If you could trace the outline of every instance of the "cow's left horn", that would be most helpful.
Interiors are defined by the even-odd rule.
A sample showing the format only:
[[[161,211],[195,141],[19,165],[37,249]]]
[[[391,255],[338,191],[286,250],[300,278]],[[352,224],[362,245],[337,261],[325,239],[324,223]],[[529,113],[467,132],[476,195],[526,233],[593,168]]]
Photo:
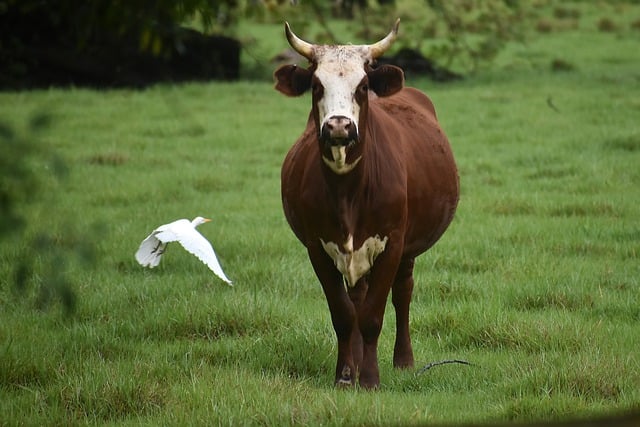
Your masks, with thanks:
[[[308,59],[309,61],[313,61],[313,45],[301,39],[294,34],[289,25],[288,22],[285,22],[285,33],[288,41],[291,47],[297,52],[301,55]]]
[[[397,36],[400,22],[400,18],[398,18],[395,23],[393,28],[387,36],[374,44],[370,45],[370,50],[372,59],[376,59],[384,54],[386,50],[388,50],[391,45],[395,40]]]

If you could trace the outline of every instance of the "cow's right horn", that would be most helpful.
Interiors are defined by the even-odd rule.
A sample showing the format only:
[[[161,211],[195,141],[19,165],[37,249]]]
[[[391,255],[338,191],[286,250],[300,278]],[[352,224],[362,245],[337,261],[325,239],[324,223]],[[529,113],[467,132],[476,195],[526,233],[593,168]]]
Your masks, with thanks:
[[[399,27],[400,19],[398,18],[389,34],[383,39],[369,46],[371,54],[372,59],[375,59],[381,56],[391,45],[395,40],[397,36]]]
[[[301,55],[308,59],[309,61],[313,61],[313,45],[301,39],[294,34],[289,26],[288,22],[285,22],[285,33],[288,41],[291,47],[297,52]]]

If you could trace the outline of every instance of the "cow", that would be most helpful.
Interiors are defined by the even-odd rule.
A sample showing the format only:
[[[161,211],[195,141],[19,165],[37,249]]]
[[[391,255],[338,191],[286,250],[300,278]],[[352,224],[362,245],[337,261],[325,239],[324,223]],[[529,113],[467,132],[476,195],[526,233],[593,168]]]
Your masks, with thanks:
[[[459,200],[459,180],[456,166],[448,140],[438,123],[433,104],[426,95],[414,88],[404,87],[404,72],[394,65],[375,66],[375,60],[389,48],[398,35],[399,18],[388,35],[372,45],[315,45],[298,38],[285,21],[285,35],[291,47],[309,61],[308,69],[291,64],[282,66],[275,71],[275,88],[286,96],[296,97],[311,89],[312,104],[305,130],[286,155],[281,169],[281,194],[285,217],[298,240],[305,246],[312,266],[325,294],[338,344],[335,386],[359,386],[366,389],[379,388],[380,378],[377,357],[377,346],[388,296],[391,291],[396,315],[396,337],[392,364],[399,368],[413,368],[414,360],[409,328],[409,308],[414,285],[413,278],[414,259],[435,244],[452,220]]]

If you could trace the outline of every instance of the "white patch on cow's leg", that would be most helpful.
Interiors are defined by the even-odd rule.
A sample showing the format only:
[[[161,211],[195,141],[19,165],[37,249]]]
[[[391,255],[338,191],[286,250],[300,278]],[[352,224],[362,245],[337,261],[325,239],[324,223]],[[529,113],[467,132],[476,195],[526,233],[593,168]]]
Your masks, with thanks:
[[[338,386],[349,386],[353,385],[353,378],[351,374],[351,369],[347,366],[345,365],[342,370],[341,375],[337,383]]]
[[[354,250],[353,245],[353,236],[350,235],[345,243],[343,244],[344,252],[340,250],[339,246],[333,242],[326,242],[320,239],[325,251],[333,260],[337,268],[345,278],[349,287],[354,287],[358,280],[370,271],[377,256],[385,250],[388,237],[381,239],[379,235],[367,238],[359,249]]]
[[[359,156],[354,162],[350,163],[346,162],[346,146],[331,146],[331,150],[333,158],[333,161],[322,155],[323,162],[335,173],[340,175],[345,174],[351,171],[358,164],[362,157],[363,156]]]

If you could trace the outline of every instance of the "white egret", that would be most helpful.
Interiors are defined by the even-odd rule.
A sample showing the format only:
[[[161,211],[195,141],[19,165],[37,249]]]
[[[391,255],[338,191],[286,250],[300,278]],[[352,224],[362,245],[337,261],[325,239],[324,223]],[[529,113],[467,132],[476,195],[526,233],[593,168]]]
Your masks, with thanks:
[[[231,280],[227,278],[220,265],[212,246],[205,237],[196,230],[196,227],[212,220],[198,216],[191,221],[184,219],[177,220],[168,224],[163,225],[155,229],[147,238],[142,241],[138,250],[135,255],[136,260],[143,266],[152,268],[158,265],[168,243],[177,241],[189,252],[194,255],[210,268],[217,276],[228,284],[233,286]]]

